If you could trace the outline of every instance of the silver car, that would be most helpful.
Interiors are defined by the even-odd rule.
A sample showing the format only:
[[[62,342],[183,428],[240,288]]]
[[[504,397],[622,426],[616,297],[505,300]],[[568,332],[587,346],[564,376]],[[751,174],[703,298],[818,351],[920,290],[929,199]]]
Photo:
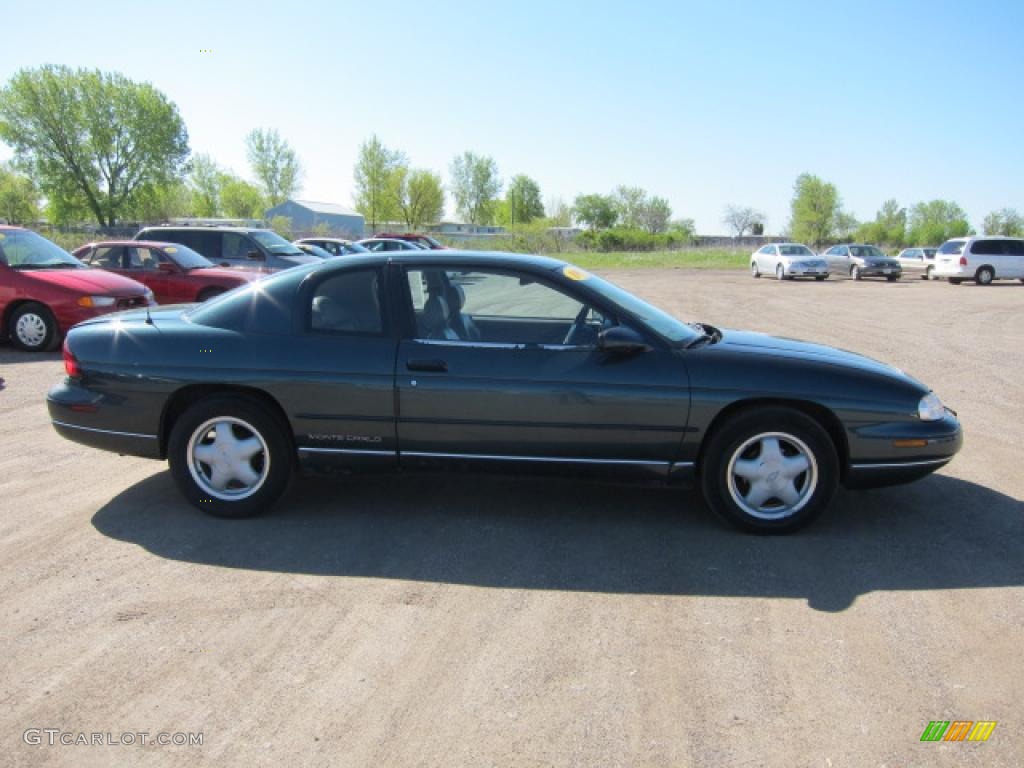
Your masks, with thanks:
[[[848,276],[855,281],[865,277],[884,277],[890,281],[899,280],[903,272],[899,261],[886,255],[877,246],[862,244],[840,244],[828,249],[823,255],[827,261],[831,272]]]
[[[930,280],[934,279],[935,260],[937,248],[933,247],[916,247],[902,250],[896,258],[900,263],[902,270],[907,273],[919,274],[921,278]]]
[[[812,277],[819,281],[827,279],[829,272],[826,262],[805,245],[797,243],[767,244],[751,254],[750,267],[752,276],[757,278],[764,274],[773,274],[779,280],[801,277]]]

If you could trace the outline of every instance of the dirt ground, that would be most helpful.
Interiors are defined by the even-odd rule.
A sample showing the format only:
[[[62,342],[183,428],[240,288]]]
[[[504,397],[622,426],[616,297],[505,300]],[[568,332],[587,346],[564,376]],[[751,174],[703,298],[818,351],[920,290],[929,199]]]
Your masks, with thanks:
[[[694,492],[501,477],[441,476],[302,481],[268,517],[240,522],[211,520],[182,502],[163,464],[95,451],[59,439],[49,426],[43,394],[63,374],[59,355],[31,356],[0,346],[0,765],[646,766],[1021,766],[1024,760],[1024,287],[1016,282],[984,288],[918,281],[782,283],[738,273],[638,270],[604,274],[683,318],[830,343],[890,362],[928,383],[962,417],[966,443],[960,457],[936,475],[907,487],[839,494],[833,507],[813,528],[790,538],[744,536],[717,523]],[[987,743],[920,743],[930,720],[998,720]],[[25,744],[25,730],[46,728],[116,740],[145,731],[147,745],[71,745]],[[202,732],[203,746],[153,745],[159,733]]]

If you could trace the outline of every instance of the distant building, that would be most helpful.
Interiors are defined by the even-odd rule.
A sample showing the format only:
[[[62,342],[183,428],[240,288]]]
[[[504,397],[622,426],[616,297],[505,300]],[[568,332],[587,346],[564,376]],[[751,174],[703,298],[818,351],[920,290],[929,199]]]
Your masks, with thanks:
[[[347,234],[355,238],[362,238],[364,234],[364,217],[356,211],[337,204],[290,199],[265,211],[265,216],[268,221],[277,216],[284,216],[291,220],[293,232],[311,231],[320,224],[325,224],[335,232]]]

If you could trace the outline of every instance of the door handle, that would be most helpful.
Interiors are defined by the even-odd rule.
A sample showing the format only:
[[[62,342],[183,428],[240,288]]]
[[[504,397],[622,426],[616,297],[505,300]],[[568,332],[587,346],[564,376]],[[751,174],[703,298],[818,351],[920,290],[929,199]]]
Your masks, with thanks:
[[[448,372],[448,366],[446,361],[438,359],[409,359],[406,363],[407,369],[411,371],[428,372]]]

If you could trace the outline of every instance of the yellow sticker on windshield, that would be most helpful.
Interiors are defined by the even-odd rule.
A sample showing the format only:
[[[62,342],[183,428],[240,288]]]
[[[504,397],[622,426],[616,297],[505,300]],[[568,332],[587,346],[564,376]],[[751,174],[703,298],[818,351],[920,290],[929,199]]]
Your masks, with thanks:
[[[168,247],[164,249],[166,253],[168,253],[172,254],[177,252],[177,248],[173,247]]]
[[[6,238],[6,235],[1,232],[0,233],[0,240],[2,240]]]
[[[565,266],[562,271],[564,276],[575,281],[582,281],[589,278],[590,274],[583,270],[573,266]]]

